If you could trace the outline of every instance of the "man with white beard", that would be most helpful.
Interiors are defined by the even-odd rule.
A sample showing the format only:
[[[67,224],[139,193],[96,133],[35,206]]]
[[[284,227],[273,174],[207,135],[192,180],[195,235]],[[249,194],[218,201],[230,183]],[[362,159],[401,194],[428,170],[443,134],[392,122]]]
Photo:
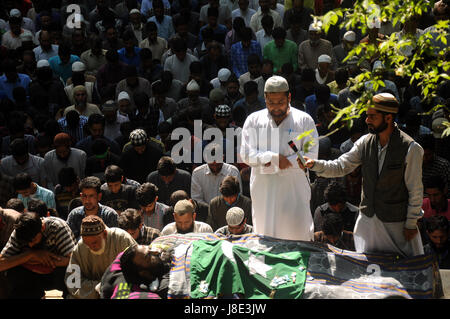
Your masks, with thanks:
[[[84,218],[81,225],[81,238],[75,247],[66,271],[66,276],[65,280],[69,293],[68,298],[83,299],[99,299],[100,284],[104,272],[111,264],[119,253],[123,251],[130,246],[137,244],[129,233],[119,228],[107,228],[101,218],[95,215],[91,215]]]

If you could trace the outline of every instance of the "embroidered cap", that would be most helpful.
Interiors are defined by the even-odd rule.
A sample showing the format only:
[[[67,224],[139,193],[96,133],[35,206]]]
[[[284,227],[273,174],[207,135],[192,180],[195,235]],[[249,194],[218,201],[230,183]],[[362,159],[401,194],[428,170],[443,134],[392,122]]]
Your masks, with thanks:
[[[129,136],[130,141],[133,146],[139,146],[146,145],[147,141],[147,136],[146,132],[142,129],[134,129],[130,134],[130,138]]]
[[[224,104],[222,105],[218,105],[215,109],[215,113],[217,117],[227,117],[231,116],[231,109],[228,105]]]
[[[240,225],[243,221],[245,216],[245,214],[242,208],[238,207],[233,207],[229,209],[226,214],[226,219],[228,226],[236,226]]]
[[[382,93],[375,95],[372,99],[372,103],[369,104],[369,107],[379,111],[391,113],[398,113],[399,105],[398,101],[396,99],[392,94],[388,93]]]
[[[106,227],[103,221],[99,216],[95,215],[91,215],[86,217],[82,220],[81,227],[81,231],[80,235],[83,236],[94,236],[99,234],[103,232],[106,228]]]

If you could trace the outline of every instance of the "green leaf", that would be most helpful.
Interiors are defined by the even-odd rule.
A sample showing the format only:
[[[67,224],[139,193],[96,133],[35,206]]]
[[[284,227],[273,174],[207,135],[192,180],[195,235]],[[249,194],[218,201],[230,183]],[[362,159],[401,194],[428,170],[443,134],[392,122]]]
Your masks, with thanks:
[[[313,131],[314,133],[314,129],[310,129],[312,130],[306,131],[302,133],[295,138],[298,140],[300,140],[306,137],[311,135],[312,133]]]

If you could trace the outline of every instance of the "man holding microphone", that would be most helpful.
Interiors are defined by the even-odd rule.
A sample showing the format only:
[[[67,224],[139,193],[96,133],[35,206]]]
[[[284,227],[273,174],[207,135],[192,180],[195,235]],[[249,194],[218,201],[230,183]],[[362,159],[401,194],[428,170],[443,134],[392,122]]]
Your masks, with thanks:
[[[374,96],[368,106],[366,123],[370,132],[363,136],[356,142],[351,150],[333,161],[317,160],[304,156],[306,168],[313,170],[317,175],[330,178],[343,176],[351,172],[361,164],[362,174],[362,191],[360,207],[360,213],[355,224],[354,233],[355,247],[357,252],[366,253],[394,253],[403,256],[411,256],[423,254],[423,247],[420,235],[418,234],[417,221],[422,215],[421,207],[423,198],[422,169],[423,148],[410,137],[398,128],[394,120],[399,108],[399,103],[391,93],[381,93]],[[297,159],[300,168],[304,168],[301,161]]]

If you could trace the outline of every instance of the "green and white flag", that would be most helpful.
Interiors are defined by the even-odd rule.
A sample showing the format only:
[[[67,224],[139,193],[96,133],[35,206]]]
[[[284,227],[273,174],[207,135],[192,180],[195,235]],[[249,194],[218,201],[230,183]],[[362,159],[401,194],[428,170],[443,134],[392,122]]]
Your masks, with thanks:
[[[191,298],[197,298],[230,296],[234,294],[241,294],[247,299],[265,299],[269,298],[284,299],[292,299],[301,298],[304,290],[309,256],[309,252],[303,252],[297,251],[278,253],[258,252],[241,246],[235,245],[225,240],[209,241],[200,240],[194,242],[190,265]]]

